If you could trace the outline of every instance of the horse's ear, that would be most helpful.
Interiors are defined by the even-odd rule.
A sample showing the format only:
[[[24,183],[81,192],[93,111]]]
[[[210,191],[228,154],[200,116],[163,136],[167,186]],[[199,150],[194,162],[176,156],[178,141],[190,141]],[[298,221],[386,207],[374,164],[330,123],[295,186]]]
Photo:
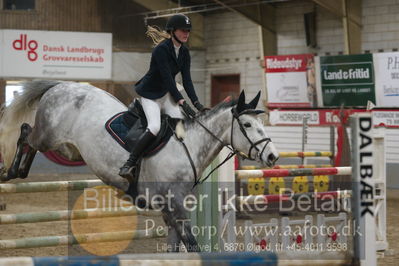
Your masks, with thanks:
[[[240,93],[237,105],[237,112],[240,113],[245,110],[245,94],[244,90]]]
[[[259,91],[257,95],[255,97],[248,105],[249,105],[251,109],[256,109],[257,106],[260,98],[261,91]]]

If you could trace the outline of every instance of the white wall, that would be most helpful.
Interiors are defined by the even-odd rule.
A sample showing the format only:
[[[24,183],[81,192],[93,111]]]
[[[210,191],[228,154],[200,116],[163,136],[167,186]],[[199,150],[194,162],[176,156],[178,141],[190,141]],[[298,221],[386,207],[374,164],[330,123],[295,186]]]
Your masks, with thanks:
[[[258,91],[263,89],[263,77],[264,73],[260,64],[259,27],[247,19],[232,12],[226,12],[207,16],[205,20],[205,26],[204,35],[206,47],[206,62],[205,83],[206,101],[209,105],[211,101],[211,76],[223,74],[240,74],[240,90],[245,89],[247,98],[254,97]]]
[[[205,75],[206,71],[205,70],[206,66],[205,51],[203,50],[190,50],[191,60],[191,76],[199,101],[205,104],[206,102],[206,98]],[[178,75],[176,79],[179,82],[181,82],[181,75]]]
[[[278,48],[277,54],[289,54],[312,53],[316,53],[323,55],[326,53],[337,54],[343,51],[344,43],[343,37],[342,22],[329,12],[317,6],[310,2],[290,2],[277,5],[276,10],[276,25]],[[306,40],[304,22],[304,14],[313,11],[316,7],[316,19],[317,23],[316,35],[318,47],[314,48],[308,48],[306,45]]]
[[[112,78],[114,82],[133,82],[137,81],[145,74],[149,67],[151,54],[150,53],[126,52],[114,52],[112,55],[113,64],[112,62]]]
[[[112,70],[112,80],[115,82],[129,82],[134,83],[143,77],[148,70],[150,65],[151,53],[125,52],[114,52],[112,56],[113,56]],[[201,50],[194,50],[190,51],[191,59],[191,72],[193,83],[200,101],[204,102],[205,96],[205,91],[204,87],[205,81],[205,52]],[[181,77],[179,74],[176,78],[176,81],[181,81]]]
[[[278,48],[278,54],[316,53],[319,55],[324,55],[328,54],[335,55],[342,53],[344,50],[344,42],[342,24],[341,19],[321,7],[316,6],[317,19],[316,32],[318,47],[314,49],[306,47],[303,14],[311,11],[316,7],[312,2],[294,2],[283,3],[276,5],[276,17]],[[399,0],[362,0],[362,52],[370,52],[370,53],[382,51],[388,52],[399,49]]]
[[[383,51],[388,52],[399,48],[399,0],[381,0],[377,1],[373,0],[363,0],[363,14],[362,20],[363,28],[362,35],[363,51],[367,50],[372,53],[377,52],[382,49]]]

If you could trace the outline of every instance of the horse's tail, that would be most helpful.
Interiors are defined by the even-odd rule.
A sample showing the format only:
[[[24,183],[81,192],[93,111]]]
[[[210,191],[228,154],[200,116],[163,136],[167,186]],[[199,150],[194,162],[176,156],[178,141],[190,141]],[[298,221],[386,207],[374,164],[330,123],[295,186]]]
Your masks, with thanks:
[[[27,123],[33,126],[36,112],[41,97],[51,88],[60,83],[60,81],[42,80],[37,80],[29,82],[24,82],[22,85],[22,93],[13,99],[9,106],[5,107],[5,105],[1,106],[0,117],[0,154],[3,160],[3,163],[6,169],[11,165],[16,148],[17,141],[20,134],[20,127],[23,123]]]

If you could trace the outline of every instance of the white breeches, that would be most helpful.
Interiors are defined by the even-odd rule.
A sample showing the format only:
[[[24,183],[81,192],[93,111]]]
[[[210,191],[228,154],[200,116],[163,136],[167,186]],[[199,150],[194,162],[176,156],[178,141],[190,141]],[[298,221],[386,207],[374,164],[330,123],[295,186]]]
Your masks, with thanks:
[[[156,135],[159,133],[161,125],[161,112],[170,116],[173,118],[177,118],[182,119],[183,117],[182,113],[177,103],[176,104],[169,92],[161,98],[153,100],[142,97],[140,99],[143,109],[147,119],[148,125],[147,127],[152,134]]]

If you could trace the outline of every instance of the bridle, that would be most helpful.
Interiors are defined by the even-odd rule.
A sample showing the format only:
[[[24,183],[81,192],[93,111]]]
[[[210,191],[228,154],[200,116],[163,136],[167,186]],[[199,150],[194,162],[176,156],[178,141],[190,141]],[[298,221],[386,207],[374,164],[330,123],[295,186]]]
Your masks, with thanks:
[[[249,138],[244,126],[240,120],[240,116],[246,114],[256,114],[263,113],[263,111],[257,110],[248,109],[239,113],[235,107],[231,109],[232,114],[230,144],[226,143],[217,136],[211,131],[200,121],[195,117],[189,117],[192,119],[202,127],[208,133],[219,142],[221,143],[223,147],[227,147],[231,151],[227,157],[213,169],[210,172],[206,177],[200,180],[196,171],[194,163],[186,146],[183,139],[179,138],[175,133],[176,138],[181,142],[189,159],[194,175],[194,183],[193,188],[198,184],[202,184],[210,175],[235,155],[237,155],[245,159],[256,160],[256,155],[254,159],[251,155],[253,148],[257,151],[257,155],[261,158],[266,148],[271,141],[269,137],[264,138],[255,142],[255,143]],[[234,120],[236,120],[242,133],[251,145],[249,149],[248,154],[243,153],[234,147],[233,130],[234,132]],[[258,144],[266,142],[263,147],[259,154]]]
[[[252,160],[256,160],[256,155],[254,159],[251,155],[253,149],[254,149],[258,152],[256,154],[261,158],[266,148],[271,141],[271,138],[267,137],[266,137],[255,142],[255,143],[249,138],[244,126],[240,119],[240,116],[246,114],[258,114],[264,111],[256,110],[245,110],[240,113],[237,112],[236,108],[233,108],[232,111],[233,115],[231,129],[231,141],[230,141],[232,149],[238,152],[237,154],[241,156],[246,159]],[[233,132],[234,126],[234,120],[235,118],[237,122],[241,131],[245,137],[251,145],[247,154],[238,151],[234,146]],[[256,146],[264,142],[266,142],[263,147],[260,153],[259,154],[260,149]]]

